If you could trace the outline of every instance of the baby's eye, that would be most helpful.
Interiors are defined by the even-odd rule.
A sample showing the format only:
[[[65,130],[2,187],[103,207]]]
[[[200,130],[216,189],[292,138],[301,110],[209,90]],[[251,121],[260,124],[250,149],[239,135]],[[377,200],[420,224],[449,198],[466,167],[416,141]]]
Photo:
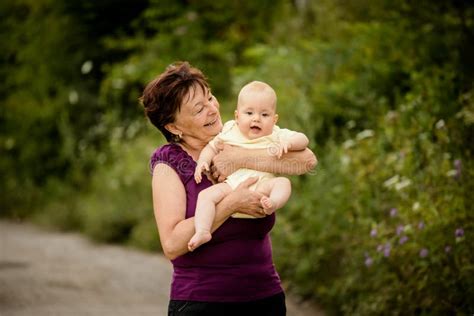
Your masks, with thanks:
[[[270,115],[266,113],[263,113],[262,116],[267,117]]]
[[[250,111],[244,112],[248,115],[252,115],[252,112]]]

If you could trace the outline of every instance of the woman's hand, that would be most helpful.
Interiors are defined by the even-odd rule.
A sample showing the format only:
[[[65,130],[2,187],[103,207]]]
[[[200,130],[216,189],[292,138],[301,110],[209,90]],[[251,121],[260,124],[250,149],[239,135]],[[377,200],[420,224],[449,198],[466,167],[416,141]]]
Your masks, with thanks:
[[[263,196],[263,194],[250,190],[249,189],[250,186],[257,182],[258,177],[251,177],[240,184],[230,195],[234,201],[230,204],[231,209],[235,212],[243,213],[254,217],[261,218],[266,216],[260,201]]]
[[[219,153],[213,157],[211,169],[211,174],[214,179],[218,182],[222,182],[231,174],[240,168],[239,162],[239,158],[242,154],[242,150],[238,147],[233,146],[229,145],[221,145],[219,149]]]

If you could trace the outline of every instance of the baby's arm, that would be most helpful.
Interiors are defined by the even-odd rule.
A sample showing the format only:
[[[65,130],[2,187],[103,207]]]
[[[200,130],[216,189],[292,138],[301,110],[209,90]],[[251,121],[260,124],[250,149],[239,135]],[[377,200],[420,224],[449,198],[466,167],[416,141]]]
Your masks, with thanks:
[[[287,137],[280,137],[278,150],[275,151],[276,156],[280,159],[283,154],[285,154],[289,151],[298,151],[306,149],[309,143],[309,140],[305,134],[298,132],[294,132],[291,136]]]
[[[200,183],[202,179],[202,172],[206,171],[210,171],[209,167],[213,158],[218,152],[218,150],[210,143],[208,143],[201,152],[198,159],[197,164],[194,175],[194,177],[197,183]]]
[[[297,131],[294,135],[289,138],[289,144],[292,146],[288,149],[292,151],[297,151],[306,149],[309,143],[309,140],[305,134],[298,132]]]

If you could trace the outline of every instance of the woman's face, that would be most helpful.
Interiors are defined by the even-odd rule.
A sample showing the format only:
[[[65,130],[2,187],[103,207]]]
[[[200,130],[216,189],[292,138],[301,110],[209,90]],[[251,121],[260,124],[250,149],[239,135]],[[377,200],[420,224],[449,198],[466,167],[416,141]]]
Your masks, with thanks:
[[[181,106],[181,110],[177,113],[175,123],[174,123],[177,129],[182,132],[182,137],[184,141],[191,138],[202,141],[207,143],[222,130],[222,123],[219,111],[219,104],[217,100],[208,89],[204,90],[198,85],[194,85],[189,91]]]

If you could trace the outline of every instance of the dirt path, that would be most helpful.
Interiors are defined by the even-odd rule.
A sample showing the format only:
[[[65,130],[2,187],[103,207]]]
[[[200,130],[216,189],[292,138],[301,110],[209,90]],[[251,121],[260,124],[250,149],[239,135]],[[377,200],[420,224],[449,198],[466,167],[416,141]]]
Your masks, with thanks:
[[[21,316],[25,315],[46,316],[64,315],[131,316],[166,315],[171,271],[171,266],[168,260],[159,254],[151,254],[116,246],[93,244],[79,234],[48,232],[31,225],[0,221],[0,316]],[[302,306],[293,299],[287,299],[288,316],[304,316],[323,315],[320,311],[308,306]]]

